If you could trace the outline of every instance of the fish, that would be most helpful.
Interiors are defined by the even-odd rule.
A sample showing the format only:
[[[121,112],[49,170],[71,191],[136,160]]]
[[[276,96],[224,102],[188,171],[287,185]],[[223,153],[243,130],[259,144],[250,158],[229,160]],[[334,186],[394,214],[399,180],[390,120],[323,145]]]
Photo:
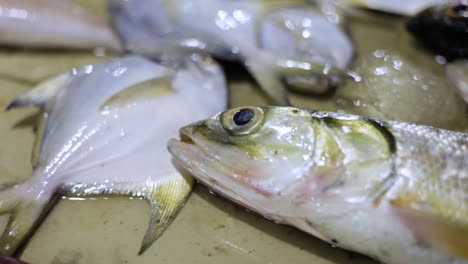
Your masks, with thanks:
[[[347,70],[354,53],[353,44],[347,33],[340,25],[340,17],[329,13],[324,14],[305,1],[298,0],[276,1],[187,0],[110,0],[108,7],[112,22],[126,50],[155,58],[163,54],[175,54],[194,51],[211,54],[215,57],[242,62],[266,94],[276,105],[290,105],[286,88],[307,91],[312,94],[324,94],[353,76]]]
[[[457,90],[443,74],[439,75],[428,67],[398,52],[390,50],[379,49],[361,55],[356,61],[354,71],[364,79],[359,83],[349,82],[337,89],[335,99],[337,107],[336,111],[373,117],[379,119],[403,121],[453,130],[463,131],[468,128],[467,106]]]
[[[468,3],[465,1],[455,1],[457,4],[442,4],[429,7],[416,14],[407,21],[406,28],[413,36],[420,43],[434,52],[445,57],[450,60],[468,57]]]
[[[195,54],[184,58],[168,59],[158,62],[136,55],[130,55],[95,64],[87,65],[44,81],[34,88],[11,102],[7,109],[32,106],[41,108],[37,129],[37,138],[32,154],[33,173],[24,181],[0,187],[0,214],[10,214],[10,219],[0,238],[0,251],[4,254],[15,256],[19,254],[36,227],[43,219],[44,212],[53,208],[51,204],[56,196],[80,197],[121,195],[146,199],[151,204],[151,219],[138,254],[143,254],[166,229],[183,206],[191,191],[192,179],[176,170],[166,149],[166,140],[177,135],[179,126],[204,118],[227,108],[227,93],[225,77],[219,65],[209,57]]]
[[[447,64],[446,69],[446,74],[449,79],[454,85],[458,90],[460,94],[463,98],[466,103],[468,103],[468,60],[460,60]]]
[[[448,0],[413,0],[409,1],[403,0],[395,0],[391,1],[383,0],[338,0],[336,1],[347,6],[363,8],[385,12],[403,16],[411,16],[416,14],[425,8],[429,7],[433,5],[441,4],[445,4]]]
[[[468,263],[468,134],[398,121],[383,121],[361,116],[289,107],[259,106],[246,106],[228,110],[181,128],[180,139],[171,139],[167,145],[175,163],[213,191],[246,208],[276,222],[293,226],[337,247],[361,253],[388,264],[418,263]]]
[[[99,17],[89,12],[79,5],[69,0],[0,0],[0,30],[2,33],[0,37],[0,44],[8,46],[16,46],[32,48],[59,48],[84,49],[105,48],[112,51],[121,51],[121,46],[119,40],[108,24]]]

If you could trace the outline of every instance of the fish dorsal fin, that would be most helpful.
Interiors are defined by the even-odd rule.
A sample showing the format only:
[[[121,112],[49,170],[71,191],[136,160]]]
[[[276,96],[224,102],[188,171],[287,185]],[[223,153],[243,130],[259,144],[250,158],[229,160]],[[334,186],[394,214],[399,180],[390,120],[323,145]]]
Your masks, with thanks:
[[[468,226],[462,224],[443,217],[427,209],[411,206],[408,199],[400,199],[391,201],[392,208],[394,213],[413,234],[418,241],[433,247],[442,249],[448,253],[461,258],[468,258]]]
[[[65,88],[65,87],[72,76],[72,74],[68,72],[47,79],[41,82],[30,90],[24,94],[18,97],[9,104],[6,108],[6,110],[23,107],[31,106],[42,107],[53,98],[60,90]],[[32,153],[31,159],[33,168],[37,167],[39,160],[39,154],[42,142],[42,139],[46,121],[45,114],[43,111],[38,117],[37,130],[36,137]]]
[[[5,109],[8,110],[15,108],[30,106],[41,106],[48,102],[51,98],[55,96],[59,90],[61,90],[72,76],[72,74],[67,72],[47,79],[41,82],[30,90],[24,94],[18,97],[9,104]]]
[[[101,105],[100,109],[108,108],[121,107],[132,103],[138,101],[142,101],[147,100],[169,94],[174,92],[172,85],[172,76],[164,76],[156,78],[147,80],[130,86],[120,91],[112,96]]]

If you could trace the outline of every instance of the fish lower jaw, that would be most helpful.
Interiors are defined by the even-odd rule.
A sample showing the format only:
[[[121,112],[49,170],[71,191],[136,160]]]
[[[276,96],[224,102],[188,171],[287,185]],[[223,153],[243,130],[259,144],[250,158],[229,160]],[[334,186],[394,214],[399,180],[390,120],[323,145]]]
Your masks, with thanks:
[[[263,206],[272,202],[266,199],[258,194],[230,178],[231,171],[209,156],[202,151],[194,144],[188,143],[174,139],[171,139],[168,145],[168,149],[173,154],[176,167],[182,168],[199,181],[212,190],[220,195],[229,199],[251,211],[255,212],[270,220],[281,222],[281,218],[267,210],[268,206]]]

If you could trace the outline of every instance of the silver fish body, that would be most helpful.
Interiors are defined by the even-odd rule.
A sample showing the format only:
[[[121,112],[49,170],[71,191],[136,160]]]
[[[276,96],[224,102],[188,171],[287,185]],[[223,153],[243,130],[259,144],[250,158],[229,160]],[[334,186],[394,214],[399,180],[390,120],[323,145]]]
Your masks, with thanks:
[[[0,250],[11,255],[25,242],[31,229],[56,192],[71,196],[108,195],[126,195],[146,198],[152,205],[152,217],[140,253],[146,250],[162,233],[182,206],[191,191],[191,179],[179,174],[172,164],[166,149],[166,141],[177,134],[178,127],[187,122],[192,122],[226,108],[226,84],[220,67],[211,60],[195,54],[175,64],[159,64],[138,56],[128,56],[93,65],[88,65],[48,80],[12,102],[9,108],[33,105],[42,107],[36,146],[33,152],[34,174],[26,180],[0,192],[0,212],[11,212],[11,219],[0,239]]]
[[[181,141],[171,140],[168,148],[181,166],[210,188],[232,200],[270,219],[296,227],[336,246],[362,253],[385,263],[468,263],[467,240],[468,226],[468,134],[396,121],[380,121],[359,116],[320,112],[294,108],[268,107],[243,107],[226,111],[211,118],[185,127],[181,129]]]
[[[161,0],[128,1],[111,0],[109,6],[113,22],[126,48],[133,51],[152,55],[191,51],[206,52],[223,58],[241,60],[269,96],[274,99],[276,103],[287,104],[282,80],[293,86],[308,85],[312,88],[317,78],[324,78],[328,80],[346,78],[346,70],[353,56],[353,45],[345,32],[339,26],[337,17],[332,22],[325,15],[300,1],[289,1],[267,2],[262,1],[182,0],[175,1]],[[314,85],[319,89],[318,81]]]
[[[0,44],[12,46],[17,46],[39,48],[67,48],[90,49],[101,47],[116,51],[121,49],[119,41],[112,31],[110,27],[99,17],[90,13],[80,6],[68,0],[0,0],[0,29],[2,33],[0,37]]]

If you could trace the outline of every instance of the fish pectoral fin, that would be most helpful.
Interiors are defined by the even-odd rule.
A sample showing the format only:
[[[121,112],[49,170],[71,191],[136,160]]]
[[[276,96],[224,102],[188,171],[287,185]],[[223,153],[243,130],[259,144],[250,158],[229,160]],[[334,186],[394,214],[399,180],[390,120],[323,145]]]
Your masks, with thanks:
[[[468,258],[468,228],[459,223],[456,223],[450,220],[437,215],[434,213],[427,210],[410,207],[398,200],[391,202],[393,210],[396,215],[408,228],[414,234],[415,238],[424,244],[434,247],[442,249],[448,253],[464,258]]]
[[[124,106],[136,101],[142,100],[146,100],[158,97],[169,94],[174,92],[172,85],[172,76],[164,76],[147,80],[130,86],[122,90],[115,94],[103,103],[100,107],[101,110],[107,107],[111,108]]]
[[[192,178],[180,176],[181,177],[172,177],[168,180],[162,183],[154,185],[147,194],[146,197],[151,205],[151,217],[150,222],[142,243],[139,253],[139,255],[143,254],[162,234],[165,231],[175,218],[178,213],[182,208],[188,198],[192,188],[193,182]]]
[[[288,94],[273,64],[259,58],[253,58],[244,62],[245,66],[252,75],[255,80],[256,80],[260,87],[265,93],[276,105],[289,106],[291,105]]]
[[[17,204],[12,208],[4,207],[1,211],[5,213],[7,209],[10,209],[10,218],[4,231],[0,238],[0,249],[1,253],[15,256],[20,254],[28,240],[42,220],[48,212],[48,208],[52,208],[52,206],[57,199],[56,198],[46,202],[34,201],[11,203],[10,205]]]
[[[21,95],[8,104],[6,108],[7,111],[11,109],[22,107],[30,106],[34,106],[39,107],[43,105],[56,95],[58,91],[64,87],[68,81],[72,77],[71,73],[67,72],[47,79],[41,82],[23,95]]]

